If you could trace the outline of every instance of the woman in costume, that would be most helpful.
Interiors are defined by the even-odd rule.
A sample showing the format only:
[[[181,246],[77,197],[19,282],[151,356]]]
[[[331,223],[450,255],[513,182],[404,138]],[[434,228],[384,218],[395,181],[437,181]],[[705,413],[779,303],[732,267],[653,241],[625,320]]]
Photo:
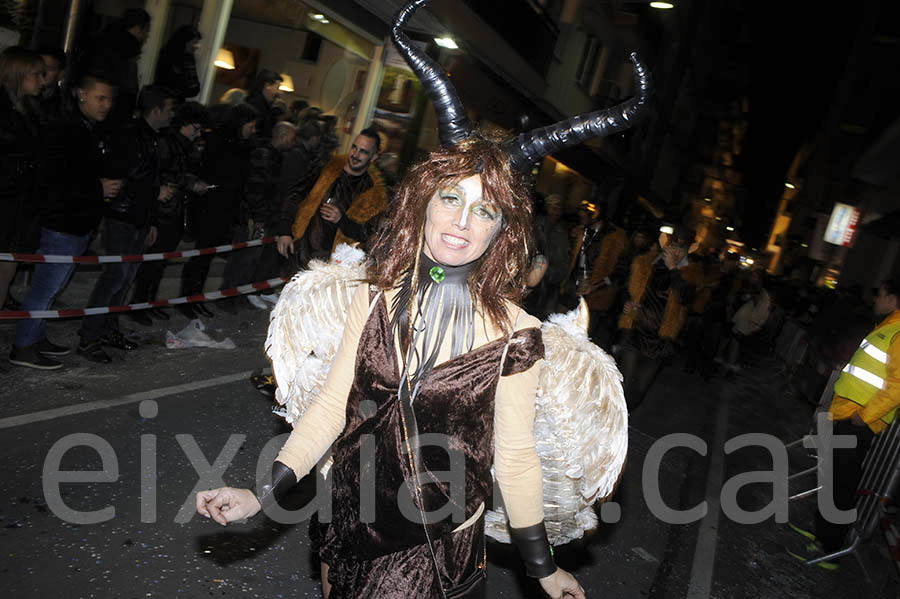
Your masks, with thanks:
[[[333,519],[320,527],[319,553],[323,563],[323,589],[326,597],[473,597],[480,591],[485,572],[484,505],[492,489],[491,464],[504,498],[512,540],[516,543],[529,575],[536,578],[551,598],[585,597],[576,579],[554,564],[544,524],[541,465],[534,442],[535,398],[544,350],[538,321],[516,306],[527,274],[531,211],[520,173],[542,156],[591,137],[622,131],[644,111],[650,92],[649,75],[636,60],[639,95],[623,105],[520,136],[506,145],[474,131],[444,70],[411,44],[401,28],[424,0],[417,0],[400,11],[391,35],[422,82],[437,110],[442,148],[411,169],[392,204],[389,224],[375,240],[368,283],[359,286],[348,311],[342,341],[321,391],[297,424],[274,464],[271,483],[253,491],[228,487],[197,493],[197,512],[222,524],[249,517],[276,501],[332,447]]]

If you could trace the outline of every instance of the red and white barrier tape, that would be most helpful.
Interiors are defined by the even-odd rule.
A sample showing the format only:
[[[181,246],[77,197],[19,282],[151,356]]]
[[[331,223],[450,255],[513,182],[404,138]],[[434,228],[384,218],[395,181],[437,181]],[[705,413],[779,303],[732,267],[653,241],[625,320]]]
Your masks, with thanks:
[[[38,318],[49,319],[89,316],[99,314],[129,312],[158,307],[168,306],[213,300],[253,293],[261,290],[278,287],[289,281],[291,279],[282,277],[244,285],[234,288],[225,289],[205,294],[201,294],[120,306],[57,310],[31,311],[0,311],[0,320],[25,319],[34,319]]]
[[[239,249],[263,245],[275,242],[277,237],[271,236],[256,240],[193,250],[133,255],[105,256],[73,256],[18,253],[0,253],[0,261],[6,261],[36,263],[94,264],[132,262],[146,262],[224,253]]]

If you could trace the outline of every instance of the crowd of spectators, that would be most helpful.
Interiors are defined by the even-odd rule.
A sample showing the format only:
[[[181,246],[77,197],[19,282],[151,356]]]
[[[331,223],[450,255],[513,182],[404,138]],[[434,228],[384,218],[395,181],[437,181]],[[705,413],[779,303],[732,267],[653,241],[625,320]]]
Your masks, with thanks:
[[[72,54],[71,62],[60,49],[7,48],[0,55],[0,201],[5,218],[0,219],[0,251],[82,256],[92,247],[109,256],[173,251],[185,240],[203,248],[279,235],[287,199],[297,206],[339,146],[333,119],[301,100],[288,107],[279,97],[280,74],[262,68],[246,90],[230,90],[219,104],[207,107],[189,100],[200,91],[194,54],[202,37],[194,26],[178,27],[160,53],[153,83],[139,86],[137,63],[150,28],[150,16],[141,9],[127,9],[120,18]],[[86,307],[105,307],[156,300],[166,265],[164,261],[104,263]],[[39,263],[20,302],[8,294],[19,264],[0,261],[0,306],[7,310],[47,311],[70,279],[75,264]],[[292,273],[289,248],[280,253],[275,244],[228,253],[221,288],[229,288]],[[44,319],[19,320],[9,362],[46,371],[63,366],[57,358],[71,350],[48,339]],[[110,363],[109,347],[129,352],[139,344],[120,330],[118,313],[90,315],[82,319],[76,353],[93,362]],[[183,295],[202,294],[210,272],[211,254],[187,259],[180,273]],[[140,326],[172,318],[169,310],[153,309],[128,314]],[[201,302],[178,307],[187,317],[212,317],[215,313]],[[277,299],[273,293],[251,297],[252,305],[265,308]],[[221,303],[222,309],[232,312],[250,305],[244,300]]]
[[[153,84],[138,87],[137,62],[151,23],[146,11],[130,9],[76,54],[71,65],[60,49],[7,48],[0,56],[0,150],[2,154],[0,251],[82,256],[97,235],[101,252],[112,255],[170,252],[186,241],[202,248],[275,236],[278,242],[227,254],[221,287],[225,289],[291,274],[311,259],[325,257],[343,239],[364,243],[378,224],[389,197],[375,164],[382,143],[378,132],[367,128],[353,141],[349,154],[337,156],[336,119],[299,99],[288,106],[279,96],[280,74],[261,68],[246,90],[230,89],[211,107],[188,100],[200,91],[194,54],[202,35],[192,26],[179,27],[161,50]],[[660,223],[649,217],[625,224],[612,222],[603,205],[580,208],[575,216],[566,214],[566,198],[554,193],[536,201],[535,246],[525,307],[538,318],[573,308],[582,296],[591,312],[591,339],[614,353],[625,378],[626,396],[632,409],[639,405],[662,366],[681,354],[684,367],[704,375],[738,370],[746,356],[775,338],[785,318],[806,319],[822,301],[808,285],[770,279],[762,270],[750,270],[722,248],[697,250],[692,231],[678,225],[669,235],[660,235]],[[88,307],[112,306],[156,300],[166,261],[105,264],[90,296]],[[18,263],[0,261],[0,303],[5,309],[48,310],[73,273],[73,264],[38,264],[21,303],[7,294]],[[49,341],[42,319],[22,319],[17,326],[10,362],[38,369],[56,369],[69,348]],[[81,324],[77,353],[93,362],[110,363],[109,348],[130,351],[138,345],[120,330],[118,313],[87,316]],[[844,328],[845,345],[831,344],[822,352],[834,363],[853,350],[869,324],[865,318],[846,319],[855,304],[838,295],[837,305],[815,315],[842,314],[831,323]],[[187,259],[180,273],[181,295],[198,295],[206,288],[213,256],[208,254]],[[269,309],[278,298],[273,291],[216,302],[218,310]],[[170,311],[158,308],[133,312],[129,318],[143,327],[172,317]],[[179,305],[178,310],[189,318],[211,318],[216,314],[205,302]]]

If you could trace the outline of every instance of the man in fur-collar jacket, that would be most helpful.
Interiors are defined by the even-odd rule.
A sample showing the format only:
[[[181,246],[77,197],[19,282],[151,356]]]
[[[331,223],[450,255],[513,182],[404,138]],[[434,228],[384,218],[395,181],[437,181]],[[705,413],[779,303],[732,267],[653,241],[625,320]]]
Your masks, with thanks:
[[[365,242],[378,215],[387,207],[387,196],[385,187],[373,164],[381,147],[377,131],[367,127],[354,139],[349,155],[336,155],[325,166],[317,178],[298,181],[284,202],[278,233],[278,250],[284,257],[291,253],[296,255],[297,265],[302,268],[312,259],[328,259],[334,247],[340,243],[350,241]]]

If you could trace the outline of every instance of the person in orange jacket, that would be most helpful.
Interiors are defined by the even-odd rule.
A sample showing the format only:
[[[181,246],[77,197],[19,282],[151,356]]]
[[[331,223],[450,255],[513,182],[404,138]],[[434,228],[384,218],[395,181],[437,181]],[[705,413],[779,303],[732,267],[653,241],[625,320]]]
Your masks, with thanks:
[[[619,328],[623,330],[623,341],[616,358],[624,378],[623,384],[629,411],[634,410],[643,400],[666,359],[675,354],[677,340],[686,320],[688,307],[692,304],[696,289],[702,282],[702,268],[690,263],[687,256],[689,247],[693,240],[693,232],[686,228],[678,226],[661,249],[655,244],[647,251],[634,258],[627,286],[628,298],[619,321]]]
[[[614,276],[619,260],[628,250],[628,237],[625,231],[607,219],[603,213],[604,208],[600,207],[592,216],[591,221],[576,228],[569,267],[570,278],[574,277],[577,295],[584,297],[590,312],[590,337],[601,346],[608,345],[614,325],[607,316],[614,304],[620,287]]]

